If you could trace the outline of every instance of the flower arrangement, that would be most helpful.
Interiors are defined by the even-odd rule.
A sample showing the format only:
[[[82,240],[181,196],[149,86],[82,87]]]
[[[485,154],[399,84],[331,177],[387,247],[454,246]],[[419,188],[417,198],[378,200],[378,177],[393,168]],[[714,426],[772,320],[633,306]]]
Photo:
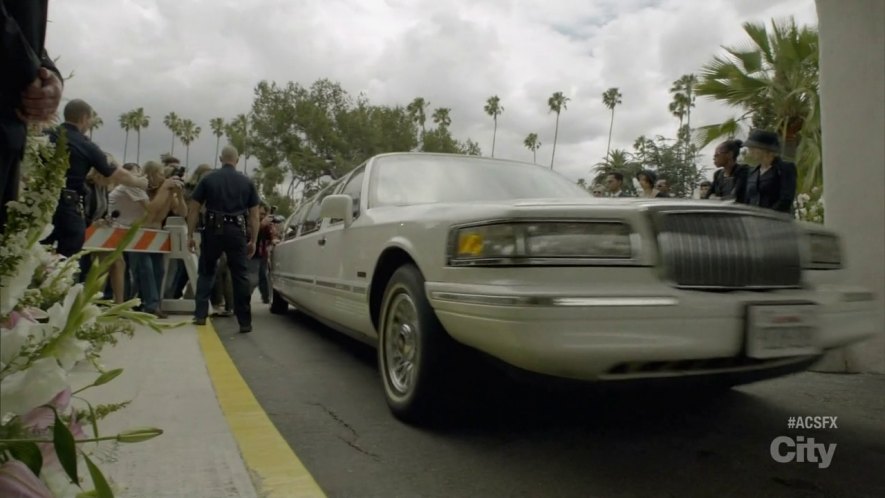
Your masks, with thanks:
[[[114,496],[111,483],[102,473],[95,461],[95,451],[101,443],[112,441],[120,443],[144,441],[163,433],[157,428],[139,428],[112,435],[100,435],[98,423],[102,418],[125,407],[127,403],[94,406],[81,395],[87,389],[108,383],[122,373],[122,369],[106,370],[99,362],[102,347],[117,342],[117,336],[132,336],[135,323],[145,325],[159,331],[167,326],[158,324],[152,315],[134,312],[138,299],[117,305],[101,299],[108,269],[136,234],[137,226],[132,229],[116,251],[96,262],[81,282],[76,282],[79,256],[67,259],[53,254],[39,243],[52,231],[51,221],[64,185],[68,161],[64,134],[53,144],[36,130],[30,130],[21,169],[25,184],[20,200],[8,203],[7,231],[0,236],[0,496],[35,497],[107,498]],[[71,386],[68,379],[70,371],[80,363],[96,371],[95,381],[85,386]],[[92,490],[83,489],[91,481]]]
[[[824,223],[824,206],[823,193],[821,187],[813,187],[809,193],[799,193],[796,197],[793,207],[794,216],[798,220],[820,223]]]

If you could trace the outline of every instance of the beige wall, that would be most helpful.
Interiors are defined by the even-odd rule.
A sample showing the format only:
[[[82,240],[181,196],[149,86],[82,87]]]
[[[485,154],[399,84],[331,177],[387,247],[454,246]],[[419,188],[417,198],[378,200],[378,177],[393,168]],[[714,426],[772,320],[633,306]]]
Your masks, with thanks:
[[[856,280],[875,292],[880,312],[877,325],[880,336],[831,357],[823,363],[829,368],[885,373],[885,0],[816,0],[819,18],[824,182],[825,224],[842,234],[848,273]]]

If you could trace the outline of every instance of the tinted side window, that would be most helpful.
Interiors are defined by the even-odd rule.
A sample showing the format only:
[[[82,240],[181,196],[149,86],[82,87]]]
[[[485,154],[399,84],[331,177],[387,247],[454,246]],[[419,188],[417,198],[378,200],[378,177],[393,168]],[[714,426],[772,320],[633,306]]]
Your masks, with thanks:
[[[341,181],[339,180],[320,191],[307,209],[306,214],[302,223],[300,235],[305,235],[319,230],[322,224],[322,219],[320,216],[322,202],[325,197],[335,192],[337,188],[341,186]]]
[[[294,238],[297,234],[299,228],[306,212],[307,204],[302,204],[289,219],[288,219],[284,236],[284,240],[288,240]]]
[[[365,173],[365,166],[355,170],[340,193],[348,195],[353,199],[353,218],[358,219],[360,212],[360,203],[363,181]],[[333,222],[342,221],[340,220],[333,220]]]
[[[320,213],[322,197],[318,196],[316,201],[312,202],[307,209],[305,217],[301,225],[300,236],[302,236],[319,230],[321,224]]]

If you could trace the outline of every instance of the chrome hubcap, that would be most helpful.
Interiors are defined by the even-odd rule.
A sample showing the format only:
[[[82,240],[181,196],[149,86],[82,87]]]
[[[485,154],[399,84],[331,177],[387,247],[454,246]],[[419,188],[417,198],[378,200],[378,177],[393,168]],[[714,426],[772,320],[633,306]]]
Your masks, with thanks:
[[[405,293],[401,293],[394,298],[389,308],[389,316],[384,332],[385,351],[387,375],[393,388],[400,394],[406,394],[412,386],[418,368],[417,349],[417,311],[411,298]]]

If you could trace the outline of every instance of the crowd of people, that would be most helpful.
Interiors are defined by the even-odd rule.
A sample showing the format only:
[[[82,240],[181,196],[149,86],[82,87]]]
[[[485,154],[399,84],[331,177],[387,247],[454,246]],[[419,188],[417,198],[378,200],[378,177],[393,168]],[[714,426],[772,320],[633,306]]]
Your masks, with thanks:
[[[712,181],[705,180],[699,184],[699,198],[728,201],[756,206],[786,213],[791,212],[797,189],[797,170],[795,164],[784,160],[780,157],[781,145],[777,133],[764,130],[752,130],[746,141],[735,139],[725,141],[716,147],[713,158],[716,169]],[[664,178],[659,178],[654,171],[644,170],[634,175],[638,186],[638,198],[671,198],[669,182]],[[593,185],[590,192],[597,197],[633,197],[624,188],[625,176],[619,172],[612,172],[605,177],[604,185]],[[754,166],[739,163],[742,147],[747,149],[746,160]]]
[[[65,184],[52,220],[53,231],[42,243],[54,245],[57,253],[68,258],[81,252],[89,225],[163,227],[170,216],[187,216],[190,247],[200,253],[196,294],[195,323],[205,323],[208,301],[215,293],[217,306],[223,298],[225,310],[235,309],[242,333],[252,331],[249,298],[258,285],[265,303],[269,299],[267,272],[268,246],[275,238],[267,206],[259,209],[260,200],[252,180],[237,172],[238,151],[227,146],[221,154],[222,168],[215,173],[208,165],[200,165],[186,182],[179,162],[171,157],[139,164],[119,164],[85,136],[96,114],[85,100],[73,99],[64,108],[63,123],[46,131],[54,143],[64,134],[70,161]],[[48,1],[16,2],[2,0],[0,18],[4,27],[0,36],[0,67],[4,67],[4,77],[0,81],[0,234],[5,234],[9,203],[18,199],[28,128],[44,127],[55,120],[64,90],[64,79],[44,47],[48,14]],[[106,296],[120,302],[136,295],[142,299],[142,310],[164,318],[163,296],[181,297],[188,282],[185,270],[177,263],[167,276],[162,255],[142,252],[126,252],[124,258],[112,263]],[[218,259],[224,256],[232,278],[216,278]],[[94,258],[80,258],[82,279]],[[202,245],[195,244],[202,224]]]
[[[148,229],[163,229],[171,216],[195,218],[195,225],[189,234],[205,233],[208,221],[214,220],[215,214],[239,216],[243,245],[241,252],[233,256],[224,242],[205,237],[200,249],[200,281],[209,288],[204,298],[218,310],[217,316],[232,316],[236,309],[242,330],[251,327],[251,317],[244,306],[258,287],[264,303],[268,303],[271,294],[267,273],[270,248],[277,238],[269,206],[260,200],[251,180],[236,171],[237,151],[228,145],[222,153],[222,168],[217,170],[207,164],[201,164],[184,180],[185,170],[176,157],[167,156],[140,164],[130,162],[121,165],[112,155],[105,153],[85,135],[95,114],[89,104],[79,99],[73,99],[64,107],[64,123],[47,131],[53,141],[64,131],[68,141],[70,167],[66,175],[66,185],[53,219],[54,231],[43,243],[55,245],[57,253],[70,257],[84,249],[88,226],[126,228],[136,225]],[[197,320],[200,319],[199,284],[193,281],[191,291],[186,293],[189,280],[183,261],[174,259],[167,272],[163,253],[125,252],[123,258],[112,263],[105,297],[120,303],[137,296],[141,301],[141,310],[164,319],[167,315],[162,308],[163,299],[198,298]],[[231,193],[231,174],[238,178],[247,198],[244,207],[231,211],[231,203],[236,203],[236,192]],[[253,208],[258,212],[255,241],[247,240],[246,213]],[[85,276],[92,261],[105,256],[81,257],[81,279]],[[207,191],[207,179],[214,176],[225,177],[214,192]],[[213,254],[214,261],[204,261],[203,253]]]

